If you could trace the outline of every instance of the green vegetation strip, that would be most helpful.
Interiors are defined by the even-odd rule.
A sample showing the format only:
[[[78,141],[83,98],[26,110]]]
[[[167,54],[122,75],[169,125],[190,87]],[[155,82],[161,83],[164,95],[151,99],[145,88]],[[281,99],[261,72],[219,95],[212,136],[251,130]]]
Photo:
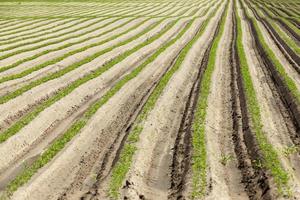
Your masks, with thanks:
[[[15,134],[35,118],[38,114],[51,105],[73,91],[75,89],[88,81],[97,77],[106,71],[119,62],[120,62],[133,53],[153,41],[164,33],[173,26],[175,22],[173,22],[167,26],[168,27],[156,35],[150,38],[144,42],[136,46],[122,54],[113,59],[102,66],[98,68],[89,74],[72,82],[69,86],[61,90],[55,95],[50,98],[43,103],[38,106],[35,110],[28,114],[23,117],[9,128],[0,134],[0,143],[6,141],[10,137]],[[127,43],[143,35],[151,30],[155,27],[159,25],[163,20],[161,20],[153,24],[134,37],[128,40]],[[101,55],[103,52],[98,52],[100,53],[89,59],[88,59],[83,62],[88,63],[93,59]],[[53,76],[46,79],[47,80],[52,80],[49,78],[53,78],[57,76],[56,72]],[[126,40],[122,43],[125,44]],[[78,67],[75,64],[74,67]],[[82,63],[77,64],[81,65]]]
[[[143,129],[143,125],[149,113],[153,108],[157,100],[173,75],[179,68],[184,60],[187,54],[193,45],[199,38],[203,33],[208,23],[212,17],[212,15],[210,15],[202,24],[200,29],[196,35],[189,41],[179,54],[177,59],[173,67],[164,75],[155,88],[153,92],[144,106],[141,112],[138,116],[134,125],[128,136],[128,137],[120,154],[120,159],[116,164],[112,171],[111,179],[109,187],[109,194],[112,198],[117,199],[119,195],[119,190],[126,176],[126,175],[130,168],[132,162],[133,156],[136,150],[136,143],[138,142],[139,136]],[[185,29],[183,33],[182,31],[174,40],[170,42],[167,47],[163,47],[159,51],[163,52],[166,48],[173,44],[178,38],[182,36],[186,30]],[[192,24],[190,23],[187,28],[189,28]]]
[[[284,194],[288,193],[289,191],[288,183],[289,179],[289,175],[284,169],[281,165],[278,154],[271,143],[269,143],[267,138],[265,134],[262,129],[263,125],[261,122],[260,108],[259,103],[256,96],[256,92],[252,81],[250,72],[242,42],[242,27],[240,17],[237,20],[237,51],[239,57],[242,76],[244,86],[245,90],[247,104],[248,106],[248,110],[255,134],[259,147],[263,155],[263,165],[270,171],[279,190],[279,193]],[[260,41],[262,36],[260,35]],[[266,45],[264,42],[264,46]]]
[[[82,128],[86,125],[88,120],[94,115],[99,108],[103,105],[115,94],[121,89],[123,85],[133,78],[137,76],[142,69],[150,62],[152,62],[154,58],[151,56],[152,59],[148,59],[141,65],[135,69],[129,74],[127,75],[120,81],[100,99],[89,107],[82,117],[75,121],[68,130],[51,144],[49,148],[44,152],[41,155],[30,167],[26,169],[11,182],[7,187],[6,191],[10,194],[16,190],[21,186],[30,180],[30,179],[38,170],[49,162],[73,137],[79,133]],[[116,64],[120,62],[130,55],[136,51],[149,44],[155,41],[173,27],[178,21],[178,19],[170,23],[158,34],[150,38],[143,43],[139,45],[119,56],[115,59],[109,62],[91,74],[77,81],[78,83],[71,88],[58,95],[61,95],[49,101],[56,101],[62,97],[60,96],[65,96],[66,92],[69,93],[80,84],[87,81],[97,77],[104,72]],[[36,116],[35,112],[34,114],[28,116],[30,121],[32,120],[31,116],[33,115]],[[43,109],[47,106],[50,104],[46,104]]]
[[[0,68],[0,72],[2,72],[16,67],[28,61],[35,59],[48,53],[61,50],[77,44],[83,43],[91,39],[92,39],[103,36],[116,30],[128,24],[134,20],[136,19],[130,19],[130,20],[123,23],[119,25],[101,33],[97,35],[88,37],[84,39],[80,40],[76,42],[68,43],[53,49],[49,49],[41,52],[30,57],[25,58],[14,63]],[[24,71],[20,73],[24,75],[17,74],[13,75],[17,78],[19,78],[39,69],[46,67],[46,66],[54,64],[66,58],[67,57],[86,50],[93,47],[101,45],[125,34],[132,30],[133,30],[133,28],[129,28],[129,29],[119,33],[118,32],[116,36],[111,36],[110,38],[98,41],[98,42],[90,44],[80,48],[77,48],[74,50],[64,54],[63,55],[35,66]],[[14,77],[8,78],[9,76],[1,78],[0,79],[0,83],[10,80],[15,79]],[[101,29],[117,21],[119,19],[116,19],[101,26],[101,27],[98,28]]]
[[[192,181],[192,199],[198,199],[206,194],[207,182],[207,165],[205,131],[206,126],[205,122],[207,111],[208,102],[208,98],[210,91],[211,84],[211,80],[215,65],[218,46],[221,38],[223,34],[228,10],[228,2],[227,4],[224,13],[220,20],[220,24],[215,37],[212,44],[209,56],[207,65],[202,78],[200,88],[200,93],[198,101],[196,106],[196,110],[194,116],[194,120],[192,126],[193,133],[193,137],[192,146],[193,144],[192,169],[193,176]]]
[[[293,24],[288,20],[284,18],[281,17],[280,19],[287,25],[296,33],[299,35],[300,35],[300,29],[299,29]]]

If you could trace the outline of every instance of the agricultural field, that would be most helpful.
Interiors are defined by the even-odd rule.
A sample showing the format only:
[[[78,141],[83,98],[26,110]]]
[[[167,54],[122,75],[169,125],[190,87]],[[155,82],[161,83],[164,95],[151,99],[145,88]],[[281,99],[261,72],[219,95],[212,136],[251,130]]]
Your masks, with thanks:
[[[133,200],[186,200],[190,199],[221,200],[269,200],[300,199],[300,0],[91,0],[87,1],[77,0],[1,0],[0,5],[0,200],[112,200],[116,199]]]

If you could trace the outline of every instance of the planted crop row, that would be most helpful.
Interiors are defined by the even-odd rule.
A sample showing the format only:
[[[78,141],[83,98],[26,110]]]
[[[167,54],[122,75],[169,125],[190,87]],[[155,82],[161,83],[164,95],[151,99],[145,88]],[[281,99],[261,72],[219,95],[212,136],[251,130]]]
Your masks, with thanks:
[[[23,20],[22,21],[22,22],[15,25],[17,26],[8,26],[8,28],[3,30],[0,31],[2,32],[7,32],[12,31],[23,28],[30,25],[34,24],[34,23],[46,21],[45,19],[36,20],[32,21],[32,19],[27,19]]]
[[[21,20],[17,20],[13,19],[9,20],[4,20],[3,18],[3,23],[0,25],[3,27],[0,27],[0,32],[3,28],[4,30],[8,27],[12,27],[16,25],[20,25],[20,23],[26,22],[30,20],[31,19]]]
[[[0,56],[0,60],[4,59],[17,54],[35,50],[43,47],[55,44],[62,42],[64,42],[69,39],[72,39],[83,36],[94,31],[96,31],[100,28],[95,28],[91,30],[87,30],[86,32],[80,33],[76,35],[69,35],[68,37],[69,32],[64,33],[60,36],[67,35],[67,37],[58,39],[53,41],[47,42],[42,44],[27,48],[14,51],[4,55]],[[99,34],[97,35],[92,36],[77,42],[84,42],[88,39],[96,38]],[[16,45],[11,47],[10,47],[3,50],[3,51],[6,50],[14,49],[16,47],[23,46],[21,45]],[[42,39],[39,39],[33,42],[32,43],[43,41]],[[82,30],[79,27],[77,30],[73,31],[73,32]],[[57,38],[55,37],[50,37],[46,39]],[[103,28],[103,26],[99,27],[102,28]],[[87,26],[86,26],[87,28],[89,27]],[[114,21],[116,21],[115,19]]]

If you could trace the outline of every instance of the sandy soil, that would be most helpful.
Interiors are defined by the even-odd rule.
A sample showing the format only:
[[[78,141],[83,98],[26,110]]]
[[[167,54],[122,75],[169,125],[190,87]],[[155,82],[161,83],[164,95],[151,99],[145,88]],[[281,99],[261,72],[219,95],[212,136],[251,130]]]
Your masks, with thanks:
[[[29,198],[48,199],[53,199],[57,198],[57,195],[61,195],[67,185],[70,185],[76,176],[76,172],[81,168],[92,167],[92,158],[103,156],[105,152],[104,150],[108,147],[117,135],[117,132],[122,130],[122,126],[126,123],[127,119],[134,110],[135,106],[139,103],[142,97],[147,94],[147,90],[159,77],[164,70],[165,69],[159,66],[167,66],[166,63],[169,63],[176,54],[182,45],[182,41],[178,41],[171,49],[173,51],[168,51],[160,56],[137,77],[124,86],[109,102],[99,109],[93,118],[89,123],[82,131],[58,158],[53,161],[53,163],[50,163],[46,171],[42,170],[40,175],[36,177],[36,179],[26,187],[18,192],[14,198],[18,199],[18,195]],[[49,188],[47,185],[43,186],[39,183],[44,183],[44,178],[48,179],[52,184],[53,188]],[[88,166],[80,164],[81,159],[89,161]],[[68,177],[68,181],[64,181],[64,177]],[[76,148],[79,153],[73,153]],[[55,169],[55,174],[49,172]],[[123,103],[119,102],[121,98]],[[56,170],[58,166],[60,170]],[[31,191],[37,191],[32,193]]]

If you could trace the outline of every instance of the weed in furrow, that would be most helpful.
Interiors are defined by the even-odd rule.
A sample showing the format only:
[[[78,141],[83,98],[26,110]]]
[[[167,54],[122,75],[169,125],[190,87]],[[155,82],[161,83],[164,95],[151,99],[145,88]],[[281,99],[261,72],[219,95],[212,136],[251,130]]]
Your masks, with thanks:
[[[260,106],[256,96],[256,92],[252,81],[245,53],[243,46],[242,39],[243,35],[242,30],[241,20],[239,17],[237,20],[237,52],[239,57],[241,69],[241,73],[245,90],[246,98],[248,109],[250,116],[251,121],[253,125],[253,132],[255,133],[256,139],[260,149],[262,152],[264,167],[270,171],[278,188],[279,193],[287,195],[290,193],[290,189],[288,185],[289,175],[282,166],[277,152],[272,145],[268,140],[265,133],[263,131],[263,125],[261,122],[261,115]]]
[[[180,53],[171,69],[163,76],[145,104],[141,112],[138,116],[133,127],[130,132],[122,150],[120,154],[120,158],[115,166],[112,171],[110,184],[109,195],[114,199],[118,198],[119,194],[119,189],[120,189],[128,171],[129,171],[135,151],[137,150],[136,145],[139,139],[139,135],[143,129],[143,124],[147,117],[149,113],[154,107],[156,102],[171,78],[175,72],[179,69],[187,54],[193,45],[200,37],[203,33],[208,23],[213,16],[209,14],[209,17],[205,20],[196,34],[185,46]],[[175,38],[174,41],[169,41],[175,43]],[[176,37],[181,37],[180,35]]]
[[[7,192],[11,194],[21,186],[30,180],[30,179],[38,170],[49,162],[73,137],[79,133],[82,128],[86,125],[88,121],[96,112],[99,108],[103,105],[115,94],[130,80],[137,76],[142,69],[150,62],[152,62],[152,55],[151,60],[147,59],[144,63],[127,75],[102,97],[88,108],[81,118],[77,119],[64,134],[57,138],[54,142],[30,167],[26,169],[9,184],[7,188]],[[164,34],[174,26],[178,21],[178,19],[168,24],[159,34],[158,34],[148,39],[148,40],[132,49],[119,56],[115,59],[109,62],[102,67],[95,71],[91,74],[78,81],[74,88],[69,88],[69,90],[62,93],[60,97],[56,98],[52,98],[51,104],[45,106],[47,107],[52,104],[52,101],[56,101],[62,98],[61,96],[65,96],[67,91],[68,94],[81,84],[99,76],[105,71],[112,67],[116,64],[120,62],[133,53],[156,40]],[[156,24],[157,26],[161,21]]]
[[[214,70],[218,45],[224,30],[225,21],[227,16],[228,8],[228,1],[215,33],[215,37],[212,42],[212,44],[209,55],[207,65],[204,71],[199,90],[200,92],[197,102],[194,115],[194,119],[192,125],[192,132],[193,136],[192,143],[193,150],[192,161],[192,171],[193,175],[192,182],[192,190],[191,195],[192,199],[196,199],[204,196],[206,192],[207,186],[207,164],[205,132],[205,122],[207,110],[208,102],[208,98],[210,91],[212,74]]]

